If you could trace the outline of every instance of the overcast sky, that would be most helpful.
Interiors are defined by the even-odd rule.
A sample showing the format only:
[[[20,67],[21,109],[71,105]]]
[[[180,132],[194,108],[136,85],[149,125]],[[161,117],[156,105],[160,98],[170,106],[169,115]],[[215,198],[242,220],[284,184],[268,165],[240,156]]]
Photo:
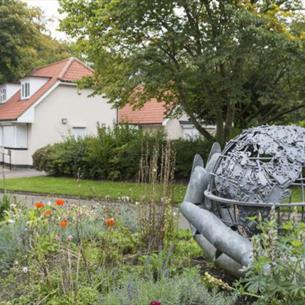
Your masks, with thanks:
[[[52,36],[58,39],[67,39],[67,36],[62,32],[58,31],[58,27],[59,23],[60,15],[58,12],[59,5],[57,0],[21,0],[25,2],[31,7],[35,6],[41,8],[44,14],[47,19],[53,19],[47,23],[47,28]]]

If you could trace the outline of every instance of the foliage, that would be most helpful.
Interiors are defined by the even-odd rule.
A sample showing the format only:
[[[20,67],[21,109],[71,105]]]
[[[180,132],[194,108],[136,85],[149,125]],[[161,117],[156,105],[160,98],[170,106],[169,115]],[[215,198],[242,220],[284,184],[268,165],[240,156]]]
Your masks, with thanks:
[[[200,154],[203,158],[203,160],[207,161],[211,146],[208,142],[198,138],[195,139],[186,139],[188,140],[182,139],[174,140],[172,143],[176,156],[175,173],[175,179],[185,181],[189,179],[190,173],[192,166],[192,164],[195,154]]]
[[[157,281],[155,281],[151,278],[128,278],[124,279],[122,284],[118,288],[111,292],[102,299],[102,304],[113,305],[117,305],[132,304],[137,305],[150,304],[151,300],[158,300],[163,305],[208,305],[212,304],[219,305],[233,305],[235,302],[234,298],[223,294],[216,294],[216,292],[209,292],[203,284],[198,271],[192,269],[184,272],[178,276],[171,278],[164,277]]]
[[[136,180],[138,176],[141,157],[146,149],[152,155],[154,145],[165,143],[165,138],[162,132],[150,134],[127,126],[117,126],[113,129],[99,128],[97,137],[89,137],[82,139],[67,138],[64,142],[44,147],[35,152],[33,156],[33,166],[39,170],[43,170],[52,175],[57,176],[68,176],[95,179],[122,180]],[[194,156],[197,153],[207,156],[207,152],[210,148],[210,144],[200,139],[192,140],[184,140],[180,139],[172,142],[172,149],[175,153],[176,157],[176,164],[175,179],[184,180],[188,179]]]
[[[0,200],[0,221],[4,218],[6,211],[10,210],[9,209],[10,203],[10,198],[5,194],[3,194],[2,198]]]
[[[233,298],[220,293],[210,292],[206,289],[197,270],[193,269],[194,263],[193,259],[200,251],[189,233],[181,232],[172,235],[170,250],[164,248],[157,252],[148,253],[141,243],[140,233],[142,229],[135,210],[123,207],[117,208],[95,204],[91,206],[82,206],[77,203],[68,205],[60,199],[53,202],[44,201],[34,203],[34,207],[29,209],[16,205],[11,205],[6,219],[0,223],[0,297],[2,304],[10,305],[33,304],[64,305],[125,304],[128,299],[134,304],[148,304],[158,299],[164,304],[208,304],[212,302],[216,304],[233,304]]]
[[[42,20],[42,13],[39,9],[33,8],[29,8],[24,2],[15,0],[0,0],[0,42],[1,46],[0,53],[0,83],[15,81],[22,77],[39,65],[45,64],[68,56],[70,52],[66,45],[53,39],[45,33],[45,29]]]
[[[247,0],[243,1],[227,0],[223,1],[199,0],[152,1],[148,0],[104,0],[100,1],[60,0],[62,10],[67,14],[61,25],[68,34],[79,41],[79,48],[88,55],[95,68],[95,77],[86,83],[94,87],[97,93],[105,93],[112,102],[120,106],[129,102],[139,107],[152,97],[165,101],[169,109],[178,115],[183,111],[188,115],[198,130],[209,140],[214,140],[214,136],[201,123],[210,122],[217,124],[217,139],[222,143],[229,139],[233,128],[239,129],[256,124],[275,122],[291,112],[304,108],[303,94],[304,90],[304,15],[300,13],[302,4],[300,0],[287,1]]]
[[[29,303],[28,297],[33,301],[40,294],[51,298],[52,292],[56,291],[56,298],[62,294],[66,296],[64,304],[70,304],[68,300],[82,298],[99,292],[89,288],[90,283],[96,286],[105,274],[103,270],[107,266],[108,270],[122,263],[122,254],[134,253],[134,237],[136,221],[134,217],[134,224],[130,229],[126,225],[124,217],[126,212],[133,213],[124,209],[117,211],[97,206],[93,207],[83,207],[75,204],[65,208],[62,199],[54,202],[38,202],[34,204],[34,209],[21,209],[17,207],[12,207],[6,220],[0,224],[0,232],[1,287],[15,285],[14,292],[1,290],[0,299],[16,298],[16,304],[22,303],[23,297]],[[106,220],[110,217],[114,217],[115,221],[110,227]],[[90,304],[82,300],[77,304]],[[77,295],[72,294],[77,290]],[[18,294],[22,291],[22,296]]]
[[[305,272],[304,268],[305,256],[305,224],[299,220],[297,210],[290,220],[282,224],[279,233],[276,217],[274,212],[270,220],[259,225],[261,233],[253,238],[254,248],[254,261],[247,272],[244,281],[246,290],[252,293],[261,295],[257,304],[269,305],[291,305],[289,304],[299,305],[304,304],[305,294]]]

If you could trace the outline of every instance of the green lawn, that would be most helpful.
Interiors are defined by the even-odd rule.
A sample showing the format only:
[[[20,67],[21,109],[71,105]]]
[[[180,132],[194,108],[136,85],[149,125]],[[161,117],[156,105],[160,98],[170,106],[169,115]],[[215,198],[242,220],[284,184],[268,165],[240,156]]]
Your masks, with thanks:
[[[108,197],[113,200],[118,200],[119,197],[126,196],[130,197],[134,202],[142,199],[145,194],[149,197],[152,191],[152,188],[142,186],[136,183],[126,182],[113,182],[105,181],[81,180],[78,184],[75,179],[71,178],[45,177],[32,177],[28,178],[5,179],[5,184],[0,181],[0,189],[5,189],[9,191],[22,191],[52,195],[60,195],[77,196],[81,198],[95,198],[104,199]],[[180,184],[174,184],[174,194],[173,199],[176,204],[182,201],[187,186]]]
[[[52,195],[59,195],[76,196],[82,198],[95,198],[104,199],[107,197],[112,200],[117,200],[123,196],[128,196],[133,201],[139,201],[145,196],[150,198],[153,190],[150,186],[142,186],[136,183],[128,182],[115,182],[105,181],[81,180],[79,184],[75,179],[71,178],[47,177],[32,177],[28,178],[5,179],[5,184],[0,181],[0,189],[5,189],[9,191],[22,191]],[[187,186],[180,184],[174,184],[174,194],[173,199],[176,204],[182,202],[185,192]],[[292,196],[292,202],[297,202],[302,201],[300,189],[293,189]]]

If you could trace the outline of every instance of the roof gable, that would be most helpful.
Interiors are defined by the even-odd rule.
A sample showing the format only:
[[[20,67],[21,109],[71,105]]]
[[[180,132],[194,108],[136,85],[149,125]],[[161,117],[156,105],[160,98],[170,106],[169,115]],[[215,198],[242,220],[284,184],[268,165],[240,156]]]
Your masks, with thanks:
[[[31,74],[31,76],[46,77],[50,77],[50,78],[59,76],[61,72],[70,60],[68,57],[67,59],[66,59],[44,66],[40,68],[34,69]]]
[[[82,62],[76,58],[69,58],[48,65],[34,70],[29,76],[38,77],[46,77],[50,79],[36,92],[27,100],[21,100],[20,94],[20,90],[5,103],[0,105],[0,121],[12,121],[16,120],[40,98],[59,81],[63,81],[72,82],[80,80],[83,77],[89,76],[93,74],[93,70],[87,66]]]
[[[90,76],[93,74],[93,70],[88,67],[83,63],[80,61],[76,59],[76,60],[71,61],[70,65],[67,68],[62,75],[61,77],[60,75],[60,79],[66,81],[77,81],[84,77],[89,76]]]

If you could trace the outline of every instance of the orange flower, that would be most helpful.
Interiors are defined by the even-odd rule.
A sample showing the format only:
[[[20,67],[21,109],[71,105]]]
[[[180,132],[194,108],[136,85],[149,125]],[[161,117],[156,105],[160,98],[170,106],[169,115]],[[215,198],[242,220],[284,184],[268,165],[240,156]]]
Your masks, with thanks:
[[[59,206],[63,206],[65,202],[63,199],[57,199],[55,202],[56,205]]]
[[[33,204],[35,205],[34,206],[39,209],[39,208],[43,208],[45,205],[45,204],[41,202],[37,202]]]
[[[48,217],[52,215],[52,210],[48,209],[49,210],[46,210],[43,214],[44,217]]]
[[[111,217],[112,218],[109,218],[105,219],[105,224],[107,227],[111,227],[115,225],[115,219]]]
[[[60,221],[59,226],[63,229],[65,229],[66,228],[68,224],[68,220],[64,219],[65,220]]]

